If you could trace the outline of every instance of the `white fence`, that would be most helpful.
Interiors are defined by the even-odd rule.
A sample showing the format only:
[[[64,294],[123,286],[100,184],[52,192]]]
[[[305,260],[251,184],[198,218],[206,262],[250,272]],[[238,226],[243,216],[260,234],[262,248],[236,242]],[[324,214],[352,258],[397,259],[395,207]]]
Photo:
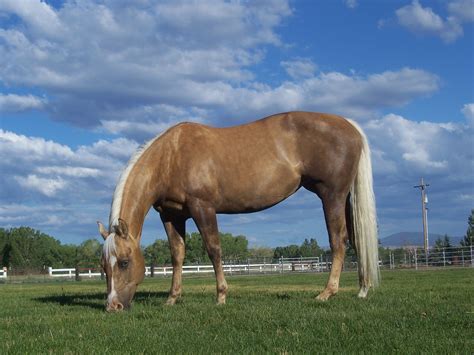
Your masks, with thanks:
[[[53,269],[52,267],[48,267],[48,273],[50,277],[67,277],[71,278],[76,277],[76,270],[75,268],[71,268]],[[98,272],[94,272],[90,269],[86,272],[80,272],[79,271],[78,276],[83,277],[90,277],[88,278],[96,277],[100,277],[102,273]]]
[[[384,258],[383,262],[383,266],[390,269],[403,268],[414,268],[416,269],[426,267],[449,267],[453,266],[468,267],[474,267],[474,248],[471,246],[464,247],[432,248],[426,253],[424,249],[420,248],[409,248],[390,250],[388,257]]]
[[[251,262],[235,264],[223,264],[224,272],[228,274],[271,273],[298,271],[312,271],[321,272],[327,270],[331,264],[330,262],[319,262],[319,258],[281,258],[278,263],[249,263]],[[191,265],[183,266],[183,274],[202,274],[214,272],[213,266],[209,264],[204,264],[200,265]],[[76,268],[70,268],[54,269],[48,266],[48,275],[55,278],[59,277],[72,278],[76,278]],[[172,275],[173,271],[172,266],[155,266],[152,273],[151,267],[147,266],[145,272],[146,276],[162,275],[165,276]],[[77,275],[82,278],[84,277],[89,278],[98,277],[102,276],[101,272],[93,271],[89,269],[85,272],[79,272]]]
[[[230,274],[255,273],[274,273],[290,271],[309,271],[311,270],[320,272],[324,270],[328,267],[328,262],[320,263],[318,258],[281,258],[278,263],[255,263],[225,264],[223,265],[224,273]],[[183,274],[214,273],[213,265],[206,265],[191,265],[183,266]],[[155,266],[153,269],[153,275],[171,275],[173,271],[172,266]],[[151,267],[146,267],[145,274],[147,276],[152,276]]]
[[[474,252],[473,247],[452,247],[454,248],[432,249],[426,254],[422,248],[400,248],[391,250],[380,259],[379,266],[383,269],[418,268],[461,267],[474,267]],[[264,260],[240,262],[224,263],[223,267],[225,273],[231,275],[265,273],[304,272],[322,272],[331,270],[332,263],[329,258],[324,261],[319,257],[307,258],[282,258],[268,262]],[[47,277],[56,278],[92,278],[104,276],[98,269],[87,269],[77,270],[73,268],[65,268],[55,269],[48,267]],[[183,274],[210,274],[214,272],[212,265],[208,264],[183,265]],[[155,266],[152,273],[151,267],[146,267],[145,276],[171,276],[173,271],[172,266]],[[358,267],[354,256],[347,256],[344,265],[344,270],[354,270]],[[0,268],[0,279],[7,279],[7,268]],[[10,270],[8,278],[15,277],[15,270]]]

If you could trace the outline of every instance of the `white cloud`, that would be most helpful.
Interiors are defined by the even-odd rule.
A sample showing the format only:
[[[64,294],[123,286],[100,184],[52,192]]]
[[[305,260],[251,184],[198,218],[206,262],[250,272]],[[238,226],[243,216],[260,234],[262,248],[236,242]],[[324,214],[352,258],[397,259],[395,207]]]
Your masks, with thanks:
[[[382,107],[402,105],[419,96],[430,94],[439,87],[436,75],[417,69],[408,68],[363,76],[334,72],[316,72],[316,64],[309,58],[296,58],[280,61],[291,79],[272,86],[266,85],[256,80],[251,70],[253,65],[261,63],[265,56],[265,46],[283,46],[276,32],[281,22],[293,13],[286,0],[270,0],[266,2],[227,2],[214,0],[194,2],[164,1],[152,6],[141,3],[127,3],[107,1],[101,4],[86,0],[80,3],[68,2],[58,10],[49,7],[63,28],[54,38],[21,25],[0,29],[0,77],[4,84],[12,86],[34,86],[43,90],[48,100],[43,102],[43,107],[55,120],[63,120],[82,127],[103,129],[116,134],[122,134],[141,141],[178,121],[189,120],[225,125],[232,123],[219,121],[221,117],[236,121],[292,109],[325,110],[355,116],[374,116]],[[18,13],[10,8],[3,7],[3,16]]]
[[[449,15],[444,19],[433,11],[430,7],[423,7],[418,0],[413,0],[412,3],[396,10],[396,14],[399,24],[414,33],[419,34],[429,34],[439,36],[444,42],[448,43],[453,42],[463,35],[462,23],[474,20],[474,6],[471,0],[466,0],[452,1],[447,5]]]
[[[308,58],[298,58],[293,60],[287,61],[283,61],[280,63],[291,78],[297,80],[304,78],[310,77],[314,76],[314,74],[317,68],[316,64],[314,64],[312,60]]]
[[[474,127],[474,103],[468,103],[470,104],[465,104],[461,110],[462,114],[463,113],[467,120],[469,125],[472,127]]]
[[[53,197],[58,191],[63,190],[66,186],[66,182],[61,178],[41,178],[36,175],[32,174],[25,177],[21,176],[14,176],[15,180],[24,188],[38,191],[43,194],[49,197]]]
[[[379,223],[382,229],[381,236],[400,231],[401,225],[406,230],[418,228],[419,222],[419,193],[413,189],[422,176],[430,185],[428,192],[430,201],[430,229],[434,232],[445,233],[449,225],[454,230],[459,230],[460,217],[468,213],[472,207],[472,199],[458,197],[471,195],[474,190],[472,179],[474,168],[474,152],[472,148],[472,128],[466,129],[466,125],[451,123],[417,122],[395,114],[388,114],[379,119],[368,121],[362,125],[369,139],[372,151],[375,191],[377,199]]]
[[[344,0],[345,5],[349,8],[352,9],[356,8],[358,5],[358,1],[356,0]]]
[[[380,119],[369,121],[364,127],[374,148],[374,169],[377,174],[383,174],[389,171],[385,168],[389,166],[392,174],[405,175],[414,177],[418,174],[444,174],[446,178],[459,179],[466,181],[471,174],[474,163],[474,152],[470,151],[469,147],[472,131],[467,129],[462,125],[451,123],[416,122],[394,114],[388,114]]]
[[[472,0],[456,0],[448,3],[448,11],[452,17],[456,18],[460,22],[470,22],[474,21],[474,4]]]
[[[88,146],[81,146],[74,150],[64,145],[54,142],[35,137],[29,137],[0,129],[0,153],[2,157],[0,164],[0,170],[9,173],[0,175],[0,196],[3,203],[12,203],[16,201],[44,201],[45,196],[52,200],[68,204],[72,199],[79,203],[88,199],[91,191],[94,191],[93,197],[98,199],[109,198],[119,174],[134,151],[139,145],[135,142],[121,137],[110,141],[100,140]]]
[[[78,178],[89,177],[97,177],[101,175],[105,175],[107,173],[104,171],[102,171],[96,168],[77,167],[59,166],[45,166],[43,167],[39,167],[35,170],[39,173],[47,175],[60,175]]]
[[[32,95],[2,94],[0,92],[0,112],[19,112],[34,109],[43,109],[45,105],[46,101],[44,98],[40,98],[36,96]]]
[[[0,3],[0,13],[3,12],[12,13],[18,16],[35,32],[39,32],[48,35],[57,35],[61,29],[61,23],[55,11],[46,2],[34,0],[24,0],[20,1],[16,0],[2,0]]]
[[[417,0],[414,0],[411,5],[407,5],[395,11],[401,25],[406,27],[413,31],[421,30],[422,31],[428,31],[437,32],[443,30],[444,26],[443,20],[428,7],[424,9]]]
[[[65,160],[70,158],[73,156],[73,152],[68,146],[62,145],[52,141],[48,141],[42,138],[32,137],[28,137],[0,129],[0,152],[3,162],[15,162],[19,156],[22,160],[31,161],[36,161],[46,159],[55,159]]]

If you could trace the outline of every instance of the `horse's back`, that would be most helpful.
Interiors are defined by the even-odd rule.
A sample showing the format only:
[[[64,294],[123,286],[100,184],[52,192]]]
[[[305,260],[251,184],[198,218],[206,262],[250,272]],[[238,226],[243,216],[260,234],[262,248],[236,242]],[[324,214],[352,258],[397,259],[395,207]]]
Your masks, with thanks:
[[[185,123],[174,127],[167,132],[167,139],[172,141],[173,152],[161,153],[173,155],[170,175],[173,185],[183,189],[183,196],[187,194],[213,200],[217,210],[224,212],[237,212],[259,210],[279,202],[293,193],[301,186],[303,178],[313,181],[327,181],[334,180],[334,176],[341,173],[348,163],[356,158],[359,153],[358,132],[348,121],[339,116],[305,112],[288,112],[267,117],[247,124],[224,128],[216,128],[196,123]]]

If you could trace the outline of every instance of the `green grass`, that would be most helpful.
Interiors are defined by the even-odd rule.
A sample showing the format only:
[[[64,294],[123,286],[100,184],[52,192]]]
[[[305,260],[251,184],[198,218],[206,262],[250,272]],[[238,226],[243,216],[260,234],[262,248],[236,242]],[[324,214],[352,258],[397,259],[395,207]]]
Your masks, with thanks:
[[[105,283],[97,281],[31,284],[0,284],[0,353],[164,353],[311,353],[351,353],[355,352],[378,353],[471,353],[474,349],[473,269],[451,269],[435,271],[388,271],[382,273],[382,285],[365,300],[357,299],[357,275],[351,272],[343,273],[340,293],[328,302],[318,302],[313,298],[325,283],[328,274],[297,274],[227,277],[230,289],[226,306],[214,305],[215,291],[214,278],[184,278],[184,298],[174,307],[163,306],[171,279],[147,279],[140,287],[131,311],[118,314],[104,313]]]

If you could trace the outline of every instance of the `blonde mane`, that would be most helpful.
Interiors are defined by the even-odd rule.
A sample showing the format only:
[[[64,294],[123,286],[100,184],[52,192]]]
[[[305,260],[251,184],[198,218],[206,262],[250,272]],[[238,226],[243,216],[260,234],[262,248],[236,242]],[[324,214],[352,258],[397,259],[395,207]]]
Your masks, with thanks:
[[[115,189],[113,197],[109,219],[109,231],[110,233],[114,232],[113,226],[118,226],[118,220],[120,216],[123,195],[125,186],[129,176],[132,170],[135,165],[145,152],[161,135],[158,135],[137,149],[130,159],[126,167],[121,174],[118,182]]]

